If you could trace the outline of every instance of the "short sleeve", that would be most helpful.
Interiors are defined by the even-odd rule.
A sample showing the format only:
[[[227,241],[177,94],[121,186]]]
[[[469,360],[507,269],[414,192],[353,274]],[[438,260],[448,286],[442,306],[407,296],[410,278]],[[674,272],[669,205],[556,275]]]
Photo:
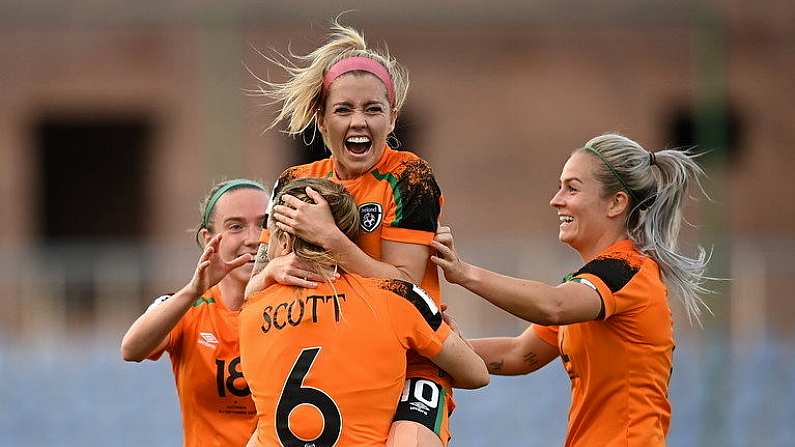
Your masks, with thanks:
[[[414,350],[425,357],[432,358],[441,352],[443,343],[451,333],[450,327],[443,321],[441,312],[432,299],[419,287],[407,282],[396,280],[391,280],[393,288],[387,299],[389,311],[389,317],[398,339],[405,348]]]
[[[620,293],[635,276],[639,271],[639,267],[633,266],[626,258],[606,256],[597,258],[589,262],[578,271],[572,275],[571,280],[583,283],[593,288],[599,293],[604,305],[603,319],[607,319],[614,315],[619,314],[643,304],[644,297],[638,297],[634,299],[624,296]]]
[[[534,324],[533,326],[533,330],[538,337],[543,341],[552,346],[558,347],[558,336],[559,326],[545,326]]]
[[[387,210],[385,226],[382,232],[382,238],[387,240],[425,245],[430,245],[436,231],[443,201],[441,191],[433,175],[431,168],[424,160],[414,159],[403,163],[396,177],[393,187],[393,202],[394,209]]]
[[[147,359],[155,361],[159,359],[165,351],[172,352],[177,343],[177,340],[181,331],[183,319],[180,319],[176,326],[168,333],[166,345],[161,349],[154,351],[147,356]],[[163,303],[172,297],[171,293],[156,298],[146,311],[147,313],[153,311]]]

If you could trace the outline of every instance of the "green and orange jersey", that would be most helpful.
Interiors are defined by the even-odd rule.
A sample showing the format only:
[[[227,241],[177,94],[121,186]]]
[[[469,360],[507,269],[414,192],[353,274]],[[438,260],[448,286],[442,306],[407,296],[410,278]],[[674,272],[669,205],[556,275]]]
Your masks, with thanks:
[[[624,240],[612,245],[567,279],[583,283],[595,289],[603,300],[603,311],[598,320],[555,327],[534,326],[535,333],[546,342],[559,348],[562,361],[571,380],[572,396],[565,446],[664,446],[671,415],[668,391],[674,346],[672,317],[665,286],[657,262],[637,251],[632,241]]]
[[[376,260],[382,260],[381,241],[389,241],[429,246],[434,238],[443,202],[443,197],[428,163],[410,152],[394,150],[386,146],[383,156],[368,172],[354,179],[346,180],[338,179],[334,172],[333,157],[308,164],[292,167],[283,172],[276,183],[270,203],[286,184],[298,178],[315,177],[327,178],[343,185],[354,198],[359,207],[362,231],[356,243],[363,251]],[[408,377],[424,377],[450,387],[450,379],[426,359],[413,353],[409,353]],[[441,300],[437,267],[428,259],[421,286],[440,306]],[[269,232],[264,229],[260,241],[268,243]]]
[[[170,355],[183,420],[184,446],[244,446],[254,430],[256,419],[255,407],[240,365],[239,336],[239,312],[228,310],[222,302],[220,290],[215,286],[203,294],[192,306],[169,333],[165,348],[149,355],[150,360],[158,360],[164,350]]]
[[[240,318],[240,336],[242,364],[256,405],[258,418],[257,438],[259,446],[330,445],[367,447],[384,445],[405,383],[406,373],[406,352],[410,349],[428,357],[438,356],[450,331],[433,300],[415,285],[399,280],[368,279],[354,274],[344,274],[332,284],[321,284],[314,290],[275,284],[251,296],[244,306]]]

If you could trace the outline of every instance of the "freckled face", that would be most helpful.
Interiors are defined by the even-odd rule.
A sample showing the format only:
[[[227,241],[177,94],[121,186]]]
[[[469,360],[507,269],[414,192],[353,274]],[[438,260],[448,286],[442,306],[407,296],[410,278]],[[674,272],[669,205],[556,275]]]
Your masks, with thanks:
[[[259,239],[263,226],[268,199],[267,194],[262,190],[250,188],[239,188],[227,192],[217,201],[213,211],[211,225],[212,230],[205,235],[205,243],[220,231],[224,233],[219,246],[219,254],[224,261],[230,261],[246,253],[251,254],[253,259],[257,252],[259,244]],[[253,266],[253,260],[231,272],[230,276],[236,280],[245,283],[250,277]]]

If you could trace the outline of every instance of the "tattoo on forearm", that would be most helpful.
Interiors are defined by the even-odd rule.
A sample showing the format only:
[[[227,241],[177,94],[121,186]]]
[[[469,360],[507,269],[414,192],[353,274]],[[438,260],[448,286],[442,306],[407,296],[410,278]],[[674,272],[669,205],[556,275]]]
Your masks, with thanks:
[[[488,367],[489,372],[494,372],[492,373],[500,372],[502,369],[504,362],[504,360],[498,360],[500,361],[489,362]]]
[[[536,354],[533,352],[529,352],[523,356],[524,361],[531,367],[535,367],[538,363]]]
[[[257,274],[261,272],[267,264],[269,260],[267,250],[268,252],[268,244],[261,243],[258,250],[257,254],[255,257],[255,263],[253,269],[252,276]]]

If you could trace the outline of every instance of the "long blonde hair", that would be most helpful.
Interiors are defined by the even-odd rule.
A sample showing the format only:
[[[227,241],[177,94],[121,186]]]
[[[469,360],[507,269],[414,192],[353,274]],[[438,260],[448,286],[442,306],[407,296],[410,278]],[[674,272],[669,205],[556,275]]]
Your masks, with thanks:
[[[691,321],[694,317],[699,323],[702,309],[710,310],[700,296],[711,291],[704,286],[706,278],[705,271],[709,258],[705,249],[698,245],[696,256],[692,258],[678,252],[678,237],[682,220],[682,210],[689,186],[693,184],[706,196],[700,179],[705,173],[695,160],[699,156],[691,151],[667,150],[649,152],[636,142],[621,135],[609,133],[593,138],[577,151],[587,153],[599,160],[595,173],[596,179],[601,183],[603,196],[609,196],[620,191],[626,192],[630,199],[626,225],[629,237],[636,245],[638,250],[655,260],[659,265],[665,280],[682,302]]]
[[[394,115],[400,112],[406,99],[409,85],[408,72],[389,54],[388,50],[381,51],[368,48],[363,34],[353,28],[340,24],[339,16],[331,21],[329,38],[325,44],[306,55],[297,55],[288,49],[288,56],[277,54],[283,62],[270,57],[263,56],[269,61],[287,72],[289,79],[283,83],[273,82],[257,77],[260,84],[254,93],[271,99],[271,104],[281,104],[280,112],[267,129],[273,128],[285,118],[288,122],[285,132],[291,135],[300,134],[310,126],[317,123],[317,116],[324,108],[326,92],[323,91],[323,79],[326,72],[338,61],[351,57],[368,57],[378,62],[386,68],[394,83],[395,99],[392,105]]]

